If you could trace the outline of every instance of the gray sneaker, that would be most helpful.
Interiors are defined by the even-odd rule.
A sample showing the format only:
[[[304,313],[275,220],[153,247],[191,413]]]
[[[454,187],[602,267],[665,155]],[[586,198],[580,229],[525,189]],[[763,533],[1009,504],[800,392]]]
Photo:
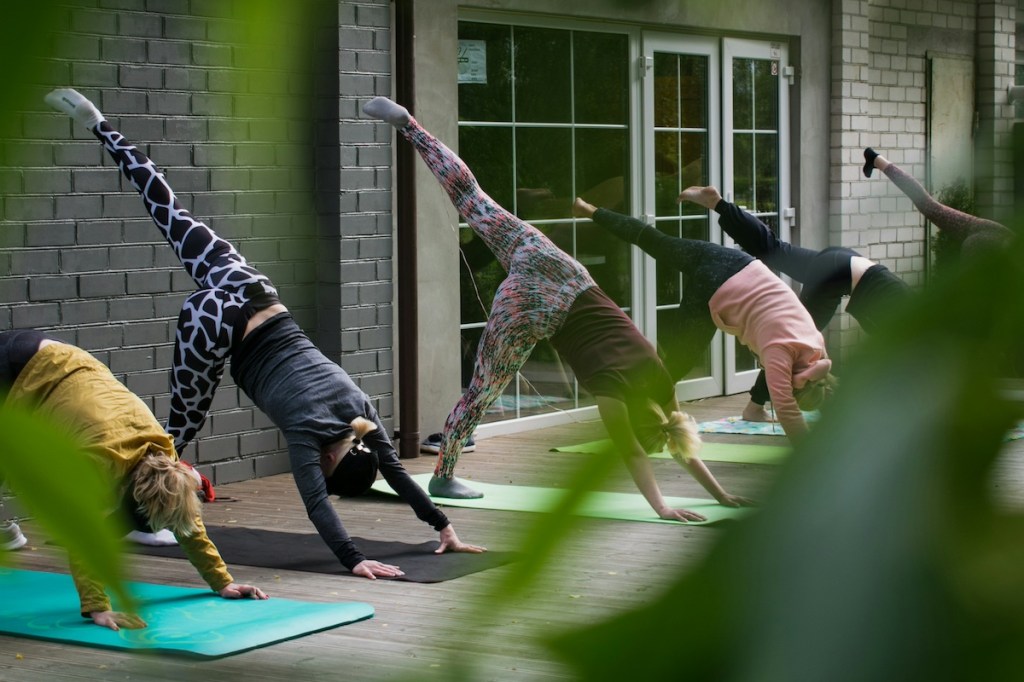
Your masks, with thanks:
[[[27,544],[27,539],[16,522],[11,521],[0,527],[0,549],[11,551],[18,549]]]

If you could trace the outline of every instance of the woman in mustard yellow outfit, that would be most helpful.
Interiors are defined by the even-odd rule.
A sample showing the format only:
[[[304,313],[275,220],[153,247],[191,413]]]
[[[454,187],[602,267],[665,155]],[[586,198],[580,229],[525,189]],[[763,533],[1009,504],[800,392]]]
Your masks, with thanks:
[[[189,559],[209,586],[225,598],[268,598],[258,587],[235,583],[213,542],[209,539],[201,518],[196,476],[192,470],[178,461],[173,442],[145,404],[113,376],[108,368],[84,350],[56,340],[34,330],[0,331],[0,387],[7,390],[6,404],[20,404],[48,418],[58,428],[63,428],[109,469],[121,490],[125,509],[137,526],[170,529]],[[101,583],[88,575],[74,557],[70,557],[71,573],[80,596],[82,616],[110,629],[146,627],[146,623],[135,615],[112,611],[110,601]]]

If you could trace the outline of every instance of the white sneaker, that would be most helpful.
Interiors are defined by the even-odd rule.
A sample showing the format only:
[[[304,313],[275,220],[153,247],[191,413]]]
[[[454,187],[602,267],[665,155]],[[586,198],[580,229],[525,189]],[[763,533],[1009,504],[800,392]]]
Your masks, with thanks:
[[[27,544],[27,539],[21,530],[18,524],[12,521],[0,527],[0,548],[9,551],[19,549]]]
[[[177,541],[173,533],[167,529],[162,529],[155,533],[150,533],[134,530],[128,533],[125,537],[126,540],[139,544],[153,546],[167,546],[176,545]]]

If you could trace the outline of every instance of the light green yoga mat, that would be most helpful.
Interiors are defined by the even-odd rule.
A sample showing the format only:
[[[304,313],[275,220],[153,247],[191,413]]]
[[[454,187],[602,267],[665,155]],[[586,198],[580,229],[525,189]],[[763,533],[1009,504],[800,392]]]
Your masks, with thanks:
[[[700,458],[709,461],[756,464],[781,464],[791,452],[791,447],[730,443],[704,442],[699,453]],[[603,452],[612,446],[611,440],[606,439],[570,446],[554,448],[551,451],[585,453],[593,454]],[[672,458],[666,450],[650,455],[655,458]]]
[[[142,583],[129,583],[130,592],[140,601],[139,615],[149,624],[146,629],[113,631],[96,625],[78,614],[79,599],[70,576],[63,574],[0,568],[0,634],[107,648],[168,653],[197,657],[222,657],[373,617],[374,609],[369,604],[354,602],[318,603],[272,598],[265,600],[229,600],[221,598],[207,588],[190,588]]]
[[[473,480],[466,480],[467,485],[483,493],[485,497],[474,499],[454,499],[430,497],[437,505],[511,511],[536,512],[548,512],[554,509],[566,491],[562,489],[492,484]],[[591,492],[576,514],[587,517],[677,524],[681,522],[659,519],[640,493]],[[674,508],[684,508],[706,516],[706,522],[690,522],[690,525],[706,525],[739,518],[749,512],[750,508],[728,508],[708,499],[692,498],[665,497],[667,504]],[[396,494],[384,480],[378,480],[373,486],[374,490],[391,495]],[[431,474],[418,474],[411,477],[426,491]]]

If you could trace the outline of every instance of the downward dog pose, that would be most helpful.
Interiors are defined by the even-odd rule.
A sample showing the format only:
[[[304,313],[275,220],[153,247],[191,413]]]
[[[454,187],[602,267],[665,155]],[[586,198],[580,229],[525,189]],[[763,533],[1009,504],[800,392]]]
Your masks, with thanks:
[[[834,315],[843,296],[850,296],[845,310],[853,316],[867,333],[874,333],[880,325],[886,305],[907,295],[910,288],[883,265],[874,262],[847,248],[829,247],[820,251],[794,246],[778,238],[772,230],[759,219],[730,202],[725,201],[715,187],[689,187],[679,195],[679,201],[688,201],[718,212],[721,228],[748,254],[764,262],[770,269],[782,272],[802,284],[800,300],[809,312],[818,330],[824,330]],[[752,421],[770,421],[771,417],[764,407],[769,397],[765,372],[762,368],[751,391],[751,400],[743,411],[743,418]]]
[[[446,420],[430,492],[451,497],[481,496],[452,478],[461,449],[486,410],[520,368],[537,342],[547,337],[563,359],[572,367],[580,384],[596,396],[599,411],[639,490],[662,519],[704,520],[694,512],[669,508],[662,496],[646,453],[660,449],[667,439],[670,452],[718,502],[731,507],[749,504],[749,500],[726,493],[694,452],[700,444],[693,420],[680,411],[674,396],[674,385],[652,346],[614,302],[594,282],[583,266],[558,248],[538,230],[503,209],[483,192],[469,169],[460,158],[420,126],[405,108],[385,98],[375,98],[363,107],[367,114],[391,124],[414,146],[473,230],[489,247],[508,274],[497,290],[478,350],[477,360],[470,386]]]
[[[673,345],[667,355],[666,364],[674,380],[682,379],[693,367],[718,328],[735,336],[758,356],[765,370],[768,390],[783,428],[790,440],[796,443],[808,430],[800,409],[815,409],[822,401],[834,383],[822,336],[797,296],[765,264],[738,250],[703,241],[671,237],[638,220],[596,207],[578,198],[574,205],[574,215],[592,219],[595,223],[623,240],[635,244],[662,264],[680,272],[684,280],[684,293],[672,331]]]
[[[483,552],[483,548],[461,542],[447,518],[404,470],[371,402],[341,367],[324,356],[293,320],[268,278],[254,268],[228,243],[183,208],[153,162],[111,127],[94,105],[75,90],[53,90],[45,100],[94,132],[137,191],[154,221],[200,289],[186,299],[178,320],[171,384],[171,412],[166,426],[180,452],[203,424],[227,359],[231,358],[231,373],[237,384],[286,436],[293,475],[311,522],[342,564],[355,574],[371,579],[403,575],[399,567],[367,559],[350,539],[329,499],[329,494],[352,496],[363,494],[373,484],[378,470],[419,518],[441,533],[437,551]]]
[[[997,248],[1009,242],[1013,237],[1013,231],[997,222],[977,217],[952,208],[935,200],[920,183],[893,163],[869,147],[864,150],[865,163],[863,167],[864,175],[870,178],[875,168],[881,171],[902,191],[909,197],[919,211],[940,230],[950,235],[960,246],[961,251],[966,254],[990,248]]]
[[[55,340],[35,330],[0,331],[0,386],[8,391],[4,405],[20,404],[50,419],[55,427],[66,431],[109,470],[121,489],[122,510],[136,529],[169,528],[203,579],[224,598],[250,597],[265,600],[267,596],[257,587],[235,583],[214,544],[208,538],[201,516],[201,504],[196,494],[198,481],[194,471],[179,460],[171,439],[143,402],[115,378],[108,368],[84,350]],[[102,584],[88,575],[73,555],[70,559],[71,574],[79,594],[81,615],[108,629],[147,627],[145,622],[136,615],[113,611]]]

